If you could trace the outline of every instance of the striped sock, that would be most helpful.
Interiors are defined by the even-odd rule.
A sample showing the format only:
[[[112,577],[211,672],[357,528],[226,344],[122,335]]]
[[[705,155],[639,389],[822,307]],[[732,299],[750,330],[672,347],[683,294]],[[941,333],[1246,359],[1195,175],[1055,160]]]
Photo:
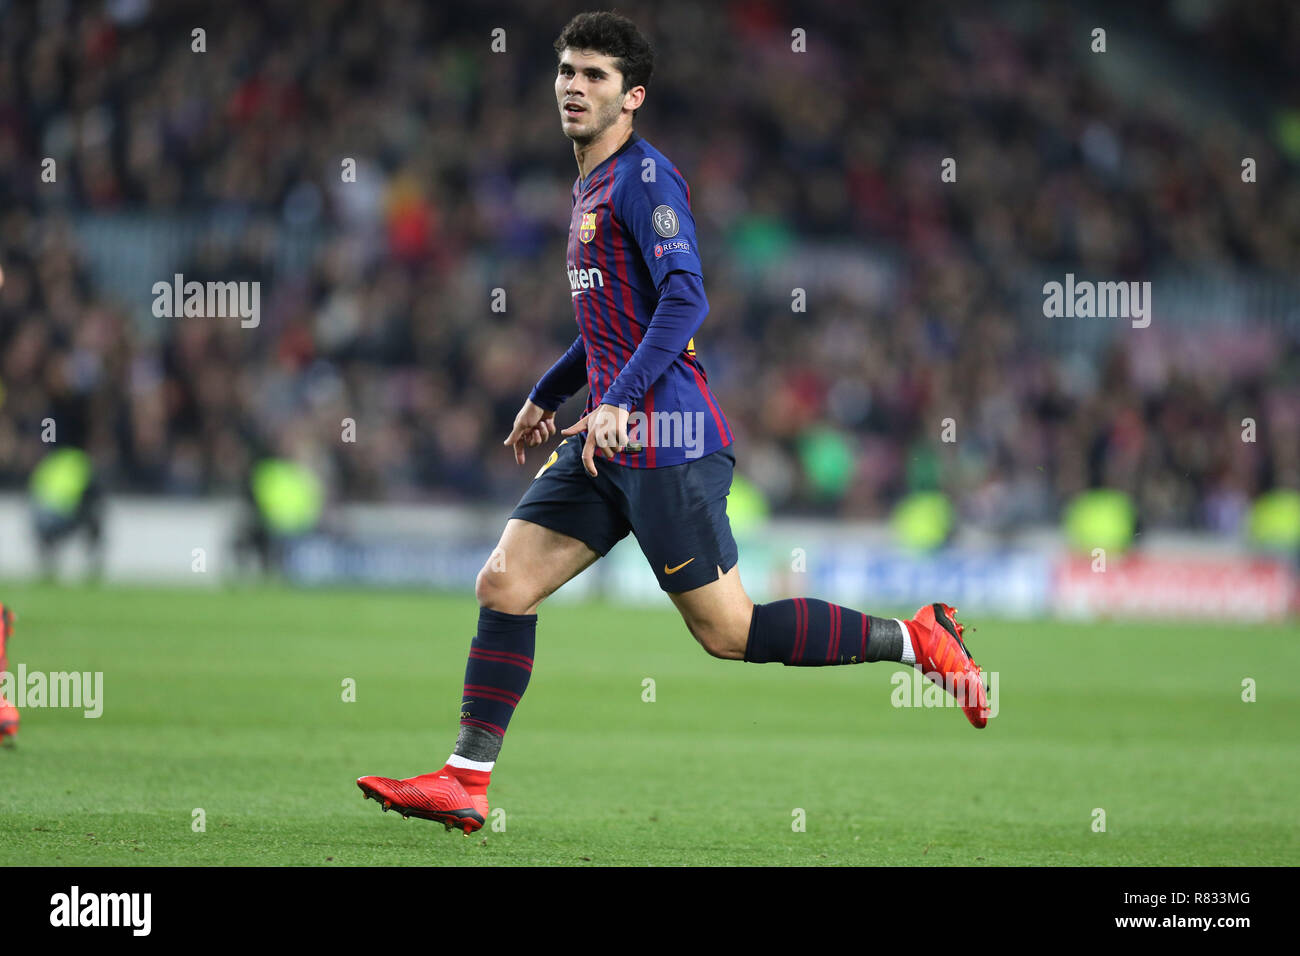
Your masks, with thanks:
[[[466,770],[489,772],[498,754],[510,720],[529,682],[533,661],[537,615],[513,615],[481,607],[477,632],[472,642],[467,663],[461,708],[460,731],[452,755],[464,759]]]
[[[879,661],[902,661],[911,649],[906,627],[897,620],[873,617],[851,609],[812,598],[796,598],[755,605],[744,660],[757,663],[778,662],[792,666],[827,666]]]

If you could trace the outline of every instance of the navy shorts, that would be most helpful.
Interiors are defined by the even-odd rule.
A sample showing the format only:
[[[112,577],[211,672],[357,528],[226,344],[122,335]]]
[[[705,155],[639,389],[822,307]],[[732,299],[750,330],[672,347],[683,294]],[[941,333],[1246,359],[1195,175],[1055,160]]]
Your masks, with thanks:
[[[602,556],[632,531],[664,591],[678,593],[701,587],[736,565],[738,554],[725,508],[736,460],[730,446],[682,464],[657,468],[637,468],[610,463],[597,448],[595,458],[597,477],[590,477],[582,464],[583,437],[566,438],[539,471],[510,517],[528,521],[580,540]]]

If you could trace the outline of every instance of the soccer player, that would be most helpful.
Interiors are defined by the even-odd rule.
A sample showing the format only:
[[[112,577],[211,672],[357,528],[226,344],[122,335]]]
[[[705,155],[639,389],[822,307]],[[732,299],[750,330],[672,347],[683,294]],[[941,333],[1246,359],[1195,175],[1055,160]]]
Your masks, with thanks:
[[[653,64],[652,48],[629,20],[605,12],[576,15],[554,43],[559,62],[554,87],[562,130],[572,143],[579,174],[573,188],[566,269],[579,333],[567,352],[538,380],[505,440],[522,466],[526,448],[539,446],[556,434],[555,410],[585,383],[590,388],[584,413],[543,465],[506,523],[500,542],[477,577],[478,627],[469,650],[458,734],[452,754],[440,770],[401,780],[371,776],[357,779],[363,794],[390,809],[474,832],[490,812],[486,792],[505,732],[532,674],[538,606],[631,531],[689,630],[709,654],[722,659],[801,666],[831,666],[883,660],[913,664],[955,696],[973,726],[984,727],[989,713],[980,670],[965,648],[955,610],[940,602],[921,608],[911,621],[882,618],[808,597],[755,604],[742,587],[726,506],[734,465],[731,428],[710,388],[693,341],[708,311],[687,182],[667,158],[633,131],[633,119],[644,102]]]

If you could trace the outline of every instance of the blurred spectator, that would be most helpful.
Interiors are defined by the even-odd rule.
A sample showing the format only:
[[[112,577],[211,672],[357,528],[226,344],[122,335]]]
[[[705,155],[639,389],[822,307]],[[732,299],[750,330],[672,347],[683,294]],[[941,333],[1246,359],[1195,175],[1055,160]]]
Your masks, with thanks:
[[[1300,18],[1287,2],[1164,3],[1149,13],[1187,61],[1267,73],[1276,113],[1257,103],[1233,121],[1197,115],[1192,90],[1121,96],[1102,82],[1087,40],[1096,17],[1050,5],[775,3],[715,5],[672,0],[637,12],[659,55],[640,127],[690,180],[712,310],[696,345],[740,440],[740,466],[781,509],[880,517],[909,489],[942,483],[969,519],[996,530],[1054,518],[1069,495],[1103,483],[1131,493],[1147,525],[1235,529],[1250,497],[1271,486],[1300,486],[1300,351],[1295,332],[1257,326],[1187,341],[1167,332],[1125,338],[1098,362],[1043,345],[1019,302],[1026,276],[1045,268],[1135,280],[1163,267],[1293,275],[1300,230],[1292,52],[1300,41]],[[43,418],[57,421],[60,439],[87,449],[108,489],[173,494],[237,493],[254,457],[289,440],[339,498],[513,502],[526,478],[499,444],[529,387],[574,336],[563,273],[564,226],[575,168],[554,112],[550,42],[573,11],[569,3],[460,5],[232,0],[224,5],[117,0],[104,4],[0,5],[0,265],[0,486],[19,487],[46,449],[38,439]],[[128,210],[155,219],[198,214],[210,225],[183,268],[186,278],[261,281],[264,317],[256,330],[204,319],[170,319],[159,329],[98,287],[85,263],[73,218]],[[857,296],[832,283],[803,313],[791,313],[789,293],[758,280],[765,272],[841,244],[899,262],[887,295]],[[288,234],[320,238],[306,268],[287,266],[276,250]],[[960,157],[957,183],[939,184],[940,159]],[[940,422],[959,419],[957,443],[939,443]],[[806,29],[808,53],[790,53],[790,29]],[[1256,158],[1258,182],[1241,183],[1241,156]],[[507,54],[489,50],[493,27],[506,27]],[[1255,444],[1239,439],[1244,417],[1259,422]],[[40,181],[45,156],[58,159],[57,181]],[[493,288],[507,290],[507,312],[488,308]],[[343,419],[355,421],[356,443],[339,441]],[[206,53],[191,51],[194,28],[206,29]],[[833,472],[808,471],[833,451]],[[355,160],[355,182],[340,174],[344,158]],[[1257,88],[1227,92],[1252,103]]]

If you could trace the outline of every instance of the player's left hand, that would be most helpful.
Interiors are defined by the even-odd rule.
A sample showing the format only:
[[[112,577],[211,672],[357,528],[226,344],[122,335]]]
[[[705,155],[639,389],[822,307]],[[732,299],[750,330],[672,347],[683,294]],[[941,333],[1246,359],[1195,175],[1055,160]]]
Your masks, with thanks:
[[[597,473],[594,462],[594,451],[598,446],[608,459],[613,459],[616,453],[624,451],[629,443],[627,428],[629,413],[626,408],[603,404],[560,433],[566,436],[572,436],[586,430],[587,434],[582,456],[584,467],[588,474],[595,477]]]

